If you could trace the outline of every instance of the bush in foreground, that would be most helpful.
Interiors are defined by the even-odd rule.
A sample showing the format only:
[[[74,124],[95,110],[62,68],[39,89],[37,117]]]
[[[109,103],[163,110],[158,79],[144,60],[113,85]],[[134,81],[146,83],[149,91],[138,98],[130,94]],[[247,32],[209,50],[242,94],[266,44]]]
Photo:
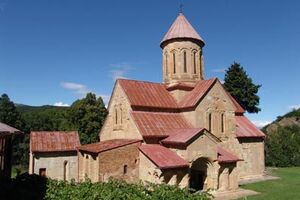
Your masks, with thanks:
[[[171,186],[164,184],[160,185],[150,184],[146,185],[138,184],[129,184],[123,181],[111,180],[106,183],[92,183],[88,181],[81,183],[69,183],[61,181],[52,180],[48,180],[46,196],[45,199],[48,200],[59,200],[63,199],[82,200],[108,200],[112,199],[117,200],[123,200],[127,199],[132,200],[176,200],[180,199],[185,200],[208,200],[212,197],[207,193],[204,192],[200,193],[199,192],[193,193],[186,189],[181,189],[175,186]]]
[[[0,199],[3,200],[43,200],[41,199],[50,200],[128,200],[193,200],[210,200],[212,196],[205,192],[195,192],[193,193],[187,189],[181,189],[175,186],[171,186],[164,184],[160,185],[152,184],[142,185],[144,184],[130,184],[123,181],[115,180],[111,180],[106,183],[92,183],[88,180],[81,183],[69,182],[47,179],[37,175],[30,175],[26,173],[18,176],[16,178],[0,182]]]

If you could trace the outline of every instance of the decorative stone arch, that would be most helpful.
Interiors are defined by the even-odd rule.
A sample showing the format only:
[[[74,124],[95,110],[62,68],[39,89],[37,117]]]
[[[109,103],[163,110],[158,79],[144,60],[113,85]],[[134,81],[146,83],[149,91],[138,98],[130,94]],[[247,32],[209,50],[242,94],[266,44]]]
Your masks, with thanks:
[[[189,178],[189,187],[197,191],[200,190],[205,190],[211,187],[212,183],[213,164],[213,160],[207,157],[200,157],[192,162],[190,169]]]

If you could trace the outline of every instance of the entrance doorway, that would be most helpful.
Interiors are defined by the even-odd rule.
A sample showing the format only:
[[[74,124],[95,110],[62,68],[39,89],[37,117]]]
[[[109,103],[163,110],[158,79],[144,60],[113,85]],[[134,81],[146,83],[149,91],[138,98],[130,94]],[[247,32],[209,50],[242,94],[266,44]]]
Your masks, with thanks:
[[[207,183],[209,182],[207,181],[208,175],[208,169],[211,164],[211,163],[208,158],[202,157],[203,158],[199,158],[192,163],[190,171],[189,187],[197,191],[200,190],[206,190],[208,186]]]
[[[203,190],[204,186],[204,182],[206,178],[206,173],[202,171],[194,170],[196,169],[191,169],[190,176],[189,184],[190,188],[191,188],[197,191],[199,190]]]

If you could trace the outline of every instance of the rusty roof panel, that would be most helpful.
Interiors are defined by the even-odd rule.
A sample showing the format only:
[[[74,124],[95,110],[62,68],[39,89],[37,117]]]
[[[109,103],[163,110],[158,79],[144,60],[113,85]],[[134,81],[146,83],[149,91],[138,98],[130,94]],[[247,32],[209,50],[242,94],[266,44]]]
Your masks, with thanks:
[[[236,116],[236,136],[239,138],[247,138],[256,137],[260,137],[264,138],[265,136],[265,134],[260,130],[244,116],[243,115],[241,116]]]
[[[131,144],[139,142],[141,142],[141,140],[131,139],[115,139],[111,140],[103,141],[97,143],[89,144],[78,147],[79,150],[85,151],[93,153],[100,153],[109,150],[117,148]]]
[[[167,148],[157,144],[148,144],[144,145],[141,145],[139,148],[142,153],[155,164],[158,168],[163,169],[164,169],[185,168],[189,166],[188,162]]]
[[[171,133],[167,133],[169,136],[161,141],[164,144],[179,144],[183,145],[187,143],[197,135],[201,132],[205,130],[204,128],[185,128],[183,129],[175,129],[171,130]]]
[[[217,149],[218,155],[217,159],[219,163],[230,163],[240,161],[242,160],[240,159],[236,156],[228,151],[221,147],[218,147]]]
[[[16,134],[18,134],[23,133],[21,131],[17,129],[6,124],[0,122],[0,136],[9,135]]]
[[[152,112],[133,111],[132,110],[131,114],[139,130],[143,136],[144,137],[149,137],[153,136],[160,137],[167,137],[169,133],[172,133],[172,130],[182,128],[190,128],[192,127],[185,119],[181,114],[175,113]]]
[[[195,106],[207,93],[212,86],[217,80],[218,79],[214,78],[212,79],[199,81],[196,85],[194,89],[186,95],[183,99],[179,104],[179,107],[182,108],[190,108]]]
[[[61,131],[43,131],[35,132],[35,131],[30,133],[30,148],[31,152],[51,152],[72,151],[76,151],[76,147],[80,146],[80,142],[79,138],[78,133],[77,131],[67,131],[69,132]]]
[[[131,80],[119,79],[118,82],[124,91],[129,100],[131,106],[139,107],[160,108],[175,109],[178,107],[176,102],[174,98],[172,96],[167,90],[163,84]]]

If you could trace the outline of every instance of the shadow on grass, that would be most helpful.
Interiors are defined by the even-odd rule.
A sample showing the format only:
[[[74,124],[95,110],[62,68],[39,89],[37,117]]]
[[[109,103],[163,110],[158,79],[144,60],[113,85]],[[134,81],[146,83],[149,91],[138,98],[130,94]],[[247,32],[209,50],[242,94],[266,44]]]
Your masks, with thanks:
[[[3,180],[0,181],[0,199],[3,200],[21,200],[19,199],[26,200],[43,200],[46,193],[47,187],[47,178],[36,175],[30,175],[27,173],[19,175],[15,178],[11,179]]]

